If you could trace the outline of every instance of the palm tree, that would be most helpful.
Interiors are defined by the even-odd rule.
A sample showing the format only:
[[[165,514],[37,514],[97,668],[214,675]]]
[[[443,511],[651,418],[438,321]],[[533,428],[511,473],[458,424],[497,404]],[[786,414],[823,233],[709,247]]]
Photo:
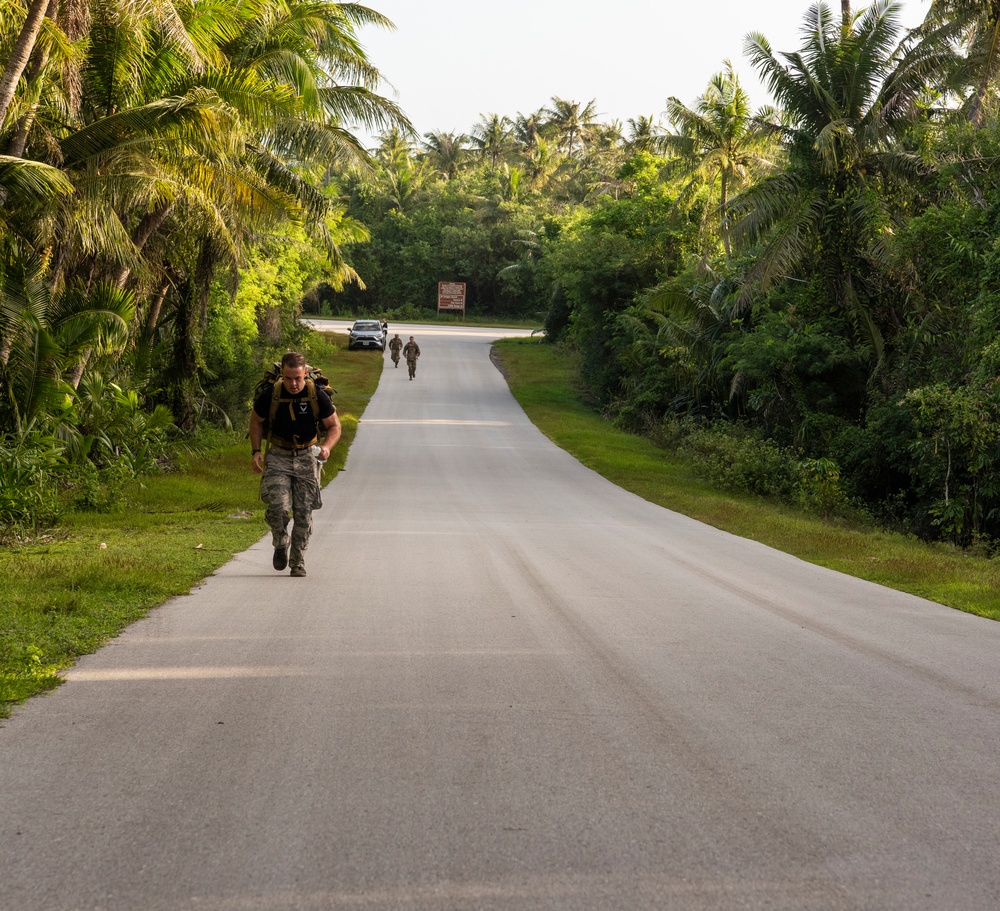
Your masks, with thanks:
[[[363,161],[366,156],[355,135],[344,126],[354,124],[369,130],[395,128],[412,135],[414,128],[396,104],[373,91],[383,78],[367,57],[358,37],[360,27],[394,28],[390,19],[358,3],[338,3],[331,0],[238,0],[238,13],[241,30],[234,41],[220,45],[232,68],[249,70],[266,79],[293,90],[302,113],[314,126],[305,133],[313,135],[316,126],[321,126],[322,142],[330,148],[312,150],[342,161]]]
[[[630,154],[635,154],[639,152],[647,152],[653,154],[662,154],[665,147],[663,132],[653,116],[641,115],[637,118],[629,118],[626,123],[627,131],[624,143],[626,151]]]
[[[13,346],[23,339],[24,319],[35,319],[40,290],[43,286],[41,276],[47,265],[47,259],[34,249],[44,245],[44,240],[39,237],[38,223],[47,205],[59,195],[73,193],[73,187],[60,170],[43,163],[0,155],[0,367],[7,367]]]
[[[425,133],[425,148],[432,164],[438,172],[444,175],[446,179],[450,180],[456,177],[464,163],[468,152],[468,137],[463,134],[458,134],[450,132]]]
[[[881,354],[885,330],[899,327],[899,314],[880,292],[888,267],[884,241],[897,214],[892,209],[893,192],[921,174],[921,160],[900,147],[900,141],[917,115],[927,77],[937,72],[945,59],[939,47],[906,41],[898,45],[897,6],[887,0],[879,0],[845,24],[834,19],[825,3],[812,6],[805,19],[803,50],[776,58],[764,35],[752,34],[746,40],[746,52],[785,114],[781,135],[786,158],[781,167],[731,200],[727,219],[741,247],[755,257],[739,301],[746,307],[753,289],[766,289],[792,276],[816,275],[824,289],[828,310],[846,316],[877,359]]]
[[[377,163],[384,167],[396,167],[412,158],[414,151],[414,146],[409,137],[403,131],[396,128],[392,128],[381,133],[378,138],[378,145],[374,153],[374,157]]]
[[[548,124],[558,137],[559,148],[569,157],[581,156],[595,133],[599,125],[597,121],[596,100],[592,100],[585,105],[574,101],[570,101],[554,96],[551,100],[551,107],[544,109]]]
[[[971,91],[967,98],[965,108],[970,121],[977,126],[982,126],[986,110],[986,101],[1000,74],[1000,2],[996,0],[933,0],[924,23],[920,29],[921,34],[932,40],[951,40],[964,49],[964,56],[956,58],[949,82],[961,94]]]
[[[555,180],[562,160],[551,143],[539,136],[525,162],[525,173],[531,186],[538,190],[551,186]]]
[[[412,202],[420,195],[431,175],[431,165],[427,158],[417,156],[408,135],[397,129],[389,129],[379,136],[379,145],[374,154],[377,170],[370,180],[380,197],[384,206],[388,209],[402,212],[407,210]]]
[[[496,170],[499,163],[512,148],[512,124],[507,116],[493,113],[481,116],[480,122],[474,126],[471,135],[472,145],[489,164],[491,170]]]
[[[730,61],[725,61],[725,70],[713,76],[706,91],[691,110],[674,97],[667,100],[667,116],[678,132],[664,136],[659,144],[662,149],[674,151],[679,156],[672,168],[687,177],[686,196],[690,199],[699,187],[708,187],[703,215],[703,229],[719,227],[727,256],[732,255],[729,240],[722,217],[732,194],[747,186],[769,166],[770,131],[767,111],[753,117],[750,107],[749,97],[742,87]]]
[[[515,118],[513,126],[513,136],[522,154],[530,157],[540,142],[544,140],[546,125],[544,108],[527,115],[518,113]]]
[[[723,275],[706,268],[699,274],[671,280],[644,293],[646,307],[641,316],[632,309],[618,316],[619,323],[628,328],[633,351],[629,354],[639,373],[647,370],[652,358],[670,371],[674,393],[668,408],[674,412],[717,414],[730,400],[730,378],[725,368],[727,346],[721,343],[731,328],[731,311],[729,301],[731,282]],[[634,375],[633,383],[641,378]]]

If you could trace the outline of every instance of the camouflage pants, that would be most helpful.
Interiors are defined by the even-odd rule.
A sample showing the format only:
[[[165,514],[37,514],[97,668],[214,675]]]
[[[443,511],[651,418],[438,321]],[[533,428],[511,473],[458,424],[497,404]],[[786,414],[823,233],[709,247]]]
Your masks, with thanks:
[[[294,517],[291,534],[290,567],[304,566],[304,558],[312,528],[311,510],[321,508],[320,466],[308,450],[293,451],[271,448],[267,453],[265,470],[261,480],[260,493],[261,499],[266,505],[265,518],[272,532],[272,543],[275,548],[287,547],[289,543],[288,526],[290,519]]]
[[[417,358],[407,358],[406,361],[409,373],[410,378],[413,378],[415,375],[417,363]]]

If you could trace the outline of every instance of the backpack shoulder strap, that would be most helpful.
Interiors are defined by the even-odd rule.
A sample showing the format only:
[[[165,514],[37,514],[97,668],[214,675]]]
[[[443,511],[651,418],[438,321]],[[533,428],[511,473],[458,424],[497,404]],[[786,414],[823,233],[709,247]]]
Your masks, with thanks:
[[[266,435],[263,441],[263,445],[265,465],[272,438],[274,422],[280,402],[281,392],[283,385],[282,379],[279,374],[277,379],[272,382],[272,387],[271,400],[269,410],[269,415],[265,427]]]
[[[269,422],[273,425],[280,401],[283,384],[283,379],[279,376],[274,382],[272,386],[272,394],[269,415]]]
[[[311,377],[307,377],[306,382],[306,386],[314,419],[318,426],[319,420],[319,409],[316,383]]]

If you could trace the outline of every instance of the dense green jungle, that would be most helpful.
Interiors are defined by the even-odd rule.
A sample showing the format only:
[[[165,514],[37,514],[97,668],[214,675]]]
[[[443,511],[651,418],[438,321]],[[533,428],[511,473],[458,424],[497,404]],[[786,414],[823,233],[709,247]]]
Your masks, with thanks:
[[[1000,294],[999,5],[933,0],[919,29],[902,31],[892,2],[802,6],[800,48],[772,48],[764,35],[747,36],[744,62],[768,88],[774,104],[753,110],[733,62],[723,61],[690,107],[663,89],[665,113],[601,123],[595,102],[553,98],[536,112],[486,113],[467,133],[420,134],[381,89],[381,74],[358,40],[362,29],[393,26],[371,7],[318,0],[189,0],[144,4],[121,0],[11,0],[0,10],[0,339],[0,541],[23,542],[76,508],[100,509],[127,481],[170,465],[175,447],[196,446],[201,428],[243,424],[253,386],[277,352],[303,343],[302,314],[434,320],[438,281],[466,282],[469,317],[533,322],[578,365],[581,388],[608,420],[682,454],[717,485],[990,554],[1000,539]],[[373,149],[360,141],[361,129],[381,137]]]

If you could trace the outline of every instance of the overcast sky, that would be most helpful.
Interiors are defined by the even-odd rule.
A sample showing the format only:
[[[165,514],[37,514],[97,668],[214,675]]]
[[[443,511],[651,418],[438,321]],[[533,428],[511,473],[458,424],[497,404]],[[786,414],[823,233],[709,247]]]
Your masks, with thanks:
[[[392,84],[381,90],[401,105],[421,135],[433,131],[468,133],[483,114],[528,114],[548,104],[553,95],[583,103],[595,100],[601,121],[661,115],[671,94],[690,107],[727,58],[731,60],[755,107],[770,101],[743,54],[744,37],[751,31],[765,34],[775,51],[795,51],[801,46],[800,30],[810,0],[697,0],[604,0],[502,0],[367,0],[367,5],[393,20],[396,32],[364,29],[361,37],[370,58]],[[901,23],[908,27],[920,24],[931,0],[901,0]],[[839,13],[840,2],[828,0],[832,10]],[[868,5],[855,0],[855,9]]]

